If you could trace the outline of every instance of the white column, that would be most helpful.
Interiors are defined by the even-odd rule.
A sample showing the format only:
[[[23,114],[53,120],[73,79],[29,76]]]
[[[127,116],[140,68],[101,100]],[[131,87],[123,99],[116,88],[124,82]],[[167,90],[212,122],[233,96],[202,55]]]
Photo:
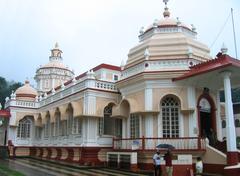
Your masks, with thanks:
[[[92,92],[85,92],[84,95],[84,114],[89,115],[95,115],[96,113],[96,96],[93,96],[95,95],[90,93]]]
[[[145,135],[143,135],[147,138],[152,138],[153,136],[153,116],[152,114],[148,114],[146,115],[145,116],[144,124],[145,126]],[[152,146],[152,141],[150,140],[146,140],[145,144],[145,148],[148,149],[152,149],[150,148],[154,147],[156,146]]]
[[[180,137],[184,137],[184,128],[185,130],[184,123],[184,115],[181,113],[179,113],[179,131],[180,129],[179,134]]]
[[[83,123],[82,128],[83,126],[82,131],[83,145],[85,146],[87,144],[88,134],[88,125],[89,121],[88,123],[88,118],[83,118],[82,123],[82,125]]]
[[[139,115],[139,137],[142,137],[143,135],[143,127],[142,129],[143,125],[143,116],[141,115]]]
[[[126,124],[127,122],[127,127],[126,134],[127,132],[126,137],[126,138],[130,138],[130,114],[128,119],[127,117]]]
[[[145,137],[153,137],[153,115],[149,114],[147,115],[145,115],[145,122],[144,120],[145,124],[144,123],[145,126]]]
[[[158,126],[157,124],[158,128],[157,126],[158,130],[158,136],[156,137],[163,137],[162,130],[163,132],[162,119],[162,115],[163,114],[159,113],[158,118]]]
[[[152,93],[152,89],[150,88],[146,88],[145,91],[145,110],[147,111],[151,111],[152,109],[152,103],[153,105],[152,100],[152,95],[153,97]]]
[[[217,136],[218,140],[222,141],[222,137],[223,139],[222,135],[222,131],[221,118],[221,114],[220,110],[221,112],[220,100],[220,96],[219,89],[216,94],[217,94],[217,115],[216,119],[217,131]]]
[[[198,124],[197,119],[197,115],[196,111],[197,113],[196,102],[197,102],[196,97],[196,93],[195,88],[191,86],[192,87],[188,87],[187,92],[188,100],[188,104],[189,108],[194,109],[194,112],[189,114],[189,137],[197,137],[197,134],[195,129],[197,129]]]
[[[227,142],[227,150],[228,152],[237,151],[236,144],[236,135],[234,122],[233,109],[232,101],[231,90],[231,86],[230,79],[231,73],[229,72],[224,72],[222,73],[224,80],[224,86],[225,100],[225,104],[226,120],[226,124]]]
[[[97,129],[98,123],[98,118],[90,117],[88,117],[88,122],[87,137],[87,145],[90,146],[95,146],[100,144],[97,144],[97,137],[98,129],[97,131],[98,127]]]
[[[127,119],[123,118],[122,121],[122,138],[127,138]]]
[[[15,128],[16,127],[12,127],[8,126],[7,129],[7,140],[11,140],[14,145],[16,145],[16,144],[17,140],[16,142],[17,131],[17,127]]]

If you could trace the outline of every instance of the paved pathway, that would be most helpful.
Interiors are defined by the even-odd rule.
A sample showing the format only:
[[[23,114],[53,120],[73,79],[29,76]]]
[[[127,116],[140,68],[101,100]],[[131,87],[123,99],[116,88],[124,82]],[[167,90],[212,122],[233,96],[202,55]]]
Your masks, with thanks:
[[[147,174],[138,174],[130,172],[123,171],[115,169],[102,168],[81,166],[77,167],[65,166],[61,164],[43,161],[34,159],[19,158],[15,160],[8,160],[6,161],[0,160],[0,164],[8,165],[9,167],[14,169],[23,173],[27,176],[146,176]]]

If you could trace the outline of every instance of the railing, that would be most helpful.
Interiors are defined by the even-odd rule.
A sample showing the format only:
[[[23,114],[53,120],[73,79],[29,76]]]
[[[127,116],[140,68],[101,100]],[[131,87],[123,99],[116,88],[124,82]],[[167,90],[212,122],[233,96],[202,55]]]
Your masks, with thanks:
[[[115,91],[116,90],[115,85],[114,83],[101,81],[96,81],[95,88],[102,89],[110,90]]]
[[[115,86],[115,83],[111,82],[93,79],[88,79],[82,80],[82,78],[80,82],[79,80],[76,82],[68,85],[63,89],[55,90],[57,91],[53,94],[50,94],[43,98],[42,100],[38,101],[27,101],[12,99],[10,99],[6,102],[5,107],[14,106],[18,107],[33,108],[40,108],[47,105],[66,97],[70,96],[85,89],[90,88],[109,91],[116,92],[118,91]]]
[[[174,138],[147,138],[143,137],[141,138],[137,138],[133,139],[129,138],[124,138],[120,139],[114,138],[113,141],[113,149],[128,150],[155,150],[158,144],[168,144],[174,147],[174,149],[179,150],[202,150],[206,149],[206,143],[205,139],[196,137],[192,137]]]
[[[6,105],[6,107],[10,106],[21,107],[30,108],[34,108],[34,109],[39,107],[39,103],[37,102],[28,101],[18,100],[12,99],[8,101]]]
[[[101,90],[105,90],[110,91],[117,92],[117,90],[115,87],[115,83],[104,81],[92,79],[84,79],[86,80],[81,80],[81,82],[77,81],[76,83],[72,84],[69,85],[64,88],[64,90],[57,90],[55,94],[53,95],[49,94],[46,98],[39,102],[40,103],[40,107],[45,106],[60,99],[70,96],[87,88],[92,88]]]

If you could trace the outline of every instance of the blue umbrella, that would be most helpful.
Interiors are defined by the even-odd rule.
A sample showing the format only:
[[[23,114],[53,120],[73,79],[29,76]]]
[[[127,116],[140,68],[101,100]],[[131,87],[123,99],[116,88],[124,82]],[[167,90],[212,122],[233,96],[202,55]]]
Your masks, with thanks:
[[[155,147],[158,148],[161,149],[159,148],[168,149],[175,149],[175,147],[169,144],[160,144]]]

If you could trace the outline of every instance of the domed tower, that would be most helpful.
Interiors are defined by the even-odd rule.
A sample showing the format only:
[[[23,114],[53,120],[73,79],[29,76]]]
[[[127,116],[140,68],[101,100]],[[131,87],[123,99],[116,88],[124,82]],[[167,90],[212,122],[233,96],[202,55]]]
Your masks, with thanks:
[[[169,62],[177,59],[176,63],[188,60],[187,67],[186,68],[200,62],[206,61],[212,58],[210,56],[210,51],[208,47],[204,44],[196,40],[196,36],[197,34],[196,29],[193,24],[189,26],[181,22],[179,18],[172,18],[169,10],[167,6],[168,0],[162,0],[165,2],[165,6],[163,14],[163,18],[159,20],[156,19],[151,25],[144,29],[144,27],[141,28],[139,38],[140,43],[129,51],[128,58],[127,62],[124,69],[126,69],[143,62],[147,60],[152,61],[161,61],[165,60]],[[180,70],[184,68],[179,67]]]
[[[47,65],[41,66],[36,70],[36,74],[34,78],[36,80],[37,84],[37,88],[39,93],[41,93],[49,91],[54,88],[60,85],[61,85],[62,82],[65,82],[73,78],[74,74],[68,67],[63,64],[62,60],[62,52],[59,48],[58,43],[56,43],[55,46],[55,48],[51,50],[51,54],[49,58],[49,63],[45,64]]]
[[[36,97],[38,94],[36,90],[30,85],[29,81],[26,80],[24,85],[20,87],[15,91],[16,97],[17,100],[30,101],[35,101]]]

